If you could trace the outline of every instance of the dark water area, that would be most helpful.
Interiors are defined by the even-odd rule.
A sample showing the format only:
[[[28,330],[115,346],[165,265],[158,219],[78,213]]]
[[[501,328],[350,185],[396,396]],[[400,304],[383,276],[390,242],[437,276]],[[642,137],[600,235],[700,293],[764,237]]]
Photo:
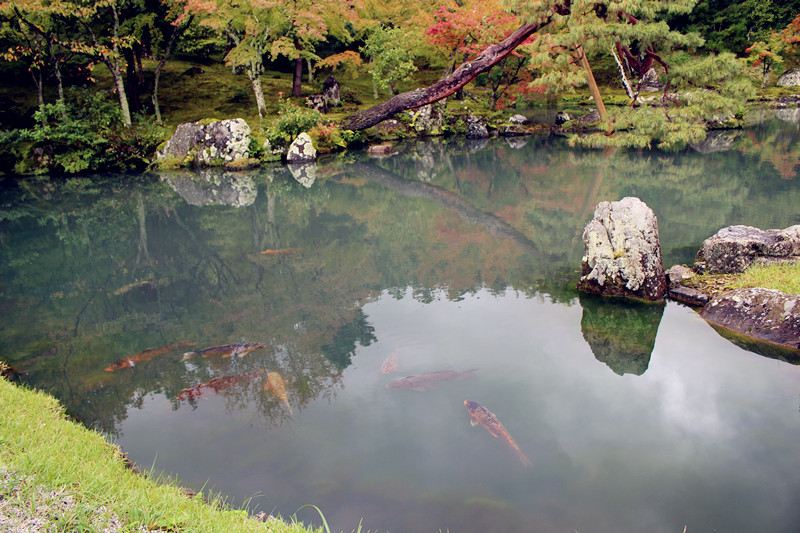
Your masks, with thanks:
[[[334,531],[365,530],[407,532],[561,532],[800,531],[800,367],[738,346],[721,336],[686,305],[625,305],[579,294],[575,289],[583,248],[581,234],[597,203],[637,195],[657,213],[665,266],[691,262],[702,241],[729,224],[781,229],[800,222],[800,131],[788,112],[737,131],[715,133],[708,143],[674,154],[642,151],[607,153],[570,148],[563,139],[544,136],[479,141],[439,139],[406,142],[395,156],[376,160],[358,152],[327,158],[312,168],[277,168],[246,172],[196,171],[91,179],[3,181],[0,211],[0,357],[20,372],[23,380],[58,397],[72,415],[120,445],[136,464],[174,475],[186,486],[223,493],[234,503],[319,524],[319,517],[304,504],[318,505]],[[465,401],[479,402],[496,415],[508,437],[471,420]]]

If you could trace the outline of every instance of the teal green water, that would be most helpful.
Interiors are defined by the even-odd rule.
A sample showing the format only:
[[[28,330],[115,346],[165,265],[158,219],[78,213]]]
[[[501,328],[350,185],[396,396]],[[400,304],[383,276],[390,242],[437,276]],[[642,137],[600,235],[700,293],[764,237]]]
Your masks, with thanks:
[[[107,176],[100,180],[4,182],[0,226],[0,356],[21,372],[24,380],[57,396],[74,416],[118,442],[136,463],[176,475],[186,486],[212,488],[256,510],[290,515],[307,503],[320,507],[334,530],[364,529],[397,532],[572,531],[615,532],[746,531],[794,532],[800,529],[800,366],[732,345],[684,305],[625,306],[579,295],[575,289],[583,247],[580,234],[598,202],[635,195],[657,214],[665,264],[690,263],[702,240],[731,223],[776,229],[800,223],[800,134],[793,124],[770,120],[724,135],[711,145],[678,153],[572,151],[562,140],[544,137],[478,142],[431,140],[402,144],[399,155],[377,160],[355,153],[319,161],[315,179],[296,180],[285,167],[246,173],[201,172],[140,176]],[[478,401],[493,412],[533,466],[525,467],[510,445],[471,423],[464,400]],[[243,341],[266,345],[240,358],[183,353]],[[421,375],[427,390],[386,388],[394,379]],[[147,350],[135,365],[107,372],[109,364]],[[287,385],[285,402],[266,377],[276,371]],[[425,382],[426,372],[441,377],[476,369],[457,379]],[[301,521],[320,522],[308,507],[296,513]],[[177,399],[182,390],[205,383],[191,399]],[[397,369],[386,375],[381,367],[391,356]],[[217,379],[251,373],[246,381]]]

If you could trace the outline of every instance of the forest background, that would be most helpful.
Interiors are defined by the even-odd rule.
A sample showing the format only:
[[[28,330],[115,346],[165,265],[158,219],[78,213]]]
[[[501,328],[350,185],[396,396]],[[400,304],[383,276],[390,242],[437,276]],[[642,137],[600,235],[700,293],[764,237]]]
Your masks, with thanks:
[[[13,0],[0,3],[0,72],[0,171],[19,173],[141,170],[152,163],[155,151],[180,122],[243,117],[255,132],[250,152],[257,156],[265,139],[276,141],[309,129],[322,150],[332,150],[364,137],[349,131],[367,129],[352,118],[386,100],[397,101],[401,92],[465,77],[469,84],[452,91],[448,106],[490,117],[510,114],[534,106],[560,107],[571,99],[586,101],[587,92],[574,91],[596,77],[606,103],[621,104],[601,126],[601,133],[616,130],[626,135],[594,135],[590,143],[673,148],[703,137],[711,117],[740,118],[745,103],[772,86],[778,74],[800,63],[800,0],[695,1],[441,0],[407,5],[366,0],[245,0],[234,4],[221,0]],[[332,74],[342,86],[342,105],[325,116],[305,106],[305,97],[322,92],[322,83]],[[656,105],[644,105],[635,87],[652,66],[666,89]],[[478,73],[466,71],[482,62],[498,44],[517,38],[509,50]],[[676,96],[668,90],[702,91],[702,97]]]

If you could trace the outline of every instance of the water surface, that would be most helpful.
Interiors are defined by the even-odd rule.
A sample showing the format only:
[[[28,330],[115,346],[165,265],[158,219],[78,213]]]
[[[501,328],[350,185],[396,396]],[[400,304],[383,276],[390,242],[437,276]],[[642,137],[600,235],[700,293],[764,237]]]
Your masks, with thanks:
[[[0,230],[0,352],[30,383],[53,393],[83,422],[109,435],[136,463],[175,475],[188,487],[218,490],[236,503],[289,516],[306,503],[320,506],[333,530],[364,529],[401,532],[564,531],[624,532],[745,531],[796,532],[800,527],[800,366],[740,348],[717,333],[685,305],[623,305],[577,294],[575,289],[583,247],[580,235],[597,202],[636,195],[658,216],[665,265],[691,262],[702,240],[730,223],[777,229],[800,223],[799,149],[796,125],[768,120],[677,154],[620,151],[613,155],[569,149],[561,139],[432,140],[407,143],[396,157],[376,160],[354,153],[320,162],[313,174],[281,168],[245,173],[203,172],[51,182],[5,183]],[[464,400],[478,401],[493,412],[533,464],[526,468],[511,449],[481,426],[472,427]],[[425,391],[388,389],[385,385],[406,375],[475,371]],[[184,352],[244,341],[267,345],[243,357],[183,357]],[[179,401],[181,390],[213,379],[256,371],[250,380]],[[117,359],[157,347],[172,347],[127,369],[103,370]],[[278,372],[286,382],[288,406],[265,385],[268,372]],[[380,366],[395,353],[397,371],[384,375]],[[297,518],[319,524],[319,518],[306,507]]]

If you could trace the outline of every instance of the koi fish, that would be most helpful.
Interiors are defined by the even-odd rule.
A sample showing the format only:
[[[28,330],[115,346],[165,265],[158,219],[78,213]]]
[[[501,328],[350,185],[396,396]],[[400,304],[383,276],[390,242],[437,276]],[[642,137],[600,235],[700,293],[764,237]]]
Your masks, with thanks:
[[[264,390],[271,389],[272,396],[279,398],[286,407],[291,416],[293,414],[291,406],[288,401],[287,391],[285,382],[279,373],[273,371],[268,373],[267,377],[267,381],[264,385]]]
[[[279,254],[288,254],[299,253],[301,249],[293,248],[287,248],[283,249],[269,249],[259,253],[266,255]]]
[[[484,426],[491,435],[500,439],[514,451],[522,462],[524,466],[531,466],[532,462],[524,455],[516,443],[496,416],[484,406],[476,402],[467,400],[463,403],[467,408],[471,416],[470,424],[474,427],[479,423]]]
[[[185,361],[194,356],[199,355],[203,357],[215,356],[230,357],[242,357],[256,350],[267,347],[267,345],[262,343],[235,343],[218,346],[208,348],[203,350],[187,352],[183,355],[182,360]]]
[[[109,372],[129,367],[133,367],[137,363],[151,359],[159,355],[165,354],[179,348],[192,346],[196,343],[185,341],[170,345],[147,349],[131,355],[118,359],[104,369]]]
[[[399,350],[397,347],[386,359],[383,363],[381,367],[381,372],[384,374],[390,374],[397,371],[398,365],[398,360]]]
[[[193,399],[200,397],[206,390],[218,393],[223,389],[239,383],[253,379],[263,373],[264,369],[259,369],[243,374],[224,376],[212,379],[206,382],[195,385],[182,390],[176,397],[178,400]]]
[[[436,371],[397,379],[387,384],[386,388],[392,390],[412,390],[422,392],[434,388],[438,382],[447,381],[473,376],[477,369],[472,369],[463,372],[453,371]]]

